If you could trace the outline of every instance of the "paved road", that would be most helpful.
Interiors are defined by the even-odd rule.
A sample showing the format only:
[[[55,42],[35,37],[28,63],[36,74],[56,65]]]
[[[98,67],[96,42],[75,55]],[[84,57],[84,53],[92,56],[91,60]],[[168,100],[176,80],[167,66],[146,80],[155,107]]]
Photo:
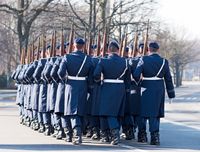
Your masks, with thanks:
[[[92,141],[88,139],[84,139],[83,145],[79,146],[75,146],[71,144],[66,143],[62,140],[59,141],[54,139],[51,137],[46,137],[42,134],[37,133],[26,127],[19,124],[18,119],[18,110],[13,101],[14,92],[4,91],[0,91],[0,152],[31,152],[46,151],[50,152],[77,151],[92,151],[96,152],[105,151],[117,151],[124,152],[128,151],[135,152],[154,152],[152,151],[161,152],[200,152],[200,83],[186,83],[183,87],[176,89],[177,96],[171,105],[166,101],[166,117],[162,119],[160,132],[161,136],[161,146],[152,146],[148,144],[139,144],[134,140],[130,141],[126,141],[122,140],[119,146],[112,146]]]

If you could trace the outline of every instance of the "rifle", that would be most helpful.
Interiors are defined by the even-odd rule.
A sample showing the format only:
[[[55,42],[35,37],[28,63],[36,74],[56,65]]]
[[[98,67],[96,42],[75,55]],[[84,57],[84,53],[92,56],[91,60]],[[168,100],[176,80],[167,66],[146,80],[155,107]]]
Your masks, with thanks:
[[[134,57],[137,55],[137,51],[138,41],[138,29],[135,34],[133,48],[133,52],[132,50],[131,56]]]
[[[104,33],[103,38],[103,44],[102,53],[102,57],[104,57],[106,52],[107,46],[107,34],[106,36],[107,32],[106,27]]]
[[[69,41],[68,54],[72,52],[73,43],[74,35],[74,24],[72,24],[71,27],[71,29]]]
[[[89,40],[88,44],[87,48],[88,46],[87,51],[87,55],[91,55],[91,49],[92,41],[91,32],[89,35]]]
[[[96,56],[99,56],[100,54],[101,43],[101,39],[100,30],[98,30],[98,34],[97,45],[97,52]]]
[[[56,35],[56,31],[54,31],[53,45],[52,48],[53,46],[53,57],[57,56],[56,55],[56,49],[57,51],[56,44],[57,39]]]
[[[122,48],[121,55],[123,58],[125,56],[125,52],[127,44],[127,32],[124,37]]]
[[[27,62],[28,64],[31,63],[31,54],[30,45],[27,49]]]
[[[32,63],[35,59],[35,52],[34,48],[35,50],[34,45],[34,40],[32,44],[32,50],[31,59]]]
[[[54,46],[54,33],[53,31],[51,39],[51,43],[50,56],[51,58],[53,56]]]
[[[22,48],[21,57],[21,62],[20,60],[21,64],[24,64],[25,63],[24,59],[25,61],[24,57],[25,58],[24,52],[24,48]]]
[[[40,56],[40,36],[38,40],[37,55],[37,60],[39,60]]]
[[[64,56],[65,52],[64,54],[64,40],[63,27],[62,29],[61,36],[61,40],[60,53],[61,56]]]
[[[43,37],[42,46],[43,47],[42,54],[42,58],[45,58],[46,57],[45,52],[46,54],[46,37],[43,33]]]
[[[87,38],[87,32],[85,30],[84,37],[85,42],[84,49],[85,50],[83,50],[86,55],[87,52],[87,40],[86,42]]]
[[[119,56],[122,56],[123,43],[125,37],[124,36],[123,34],[120,42],[119,51]]]
[[[149,18],[147,24],[146,34],[144,40],[144,46],[143,51],[143,55],[146,55],[148,50],[148,39],[149,25]]]

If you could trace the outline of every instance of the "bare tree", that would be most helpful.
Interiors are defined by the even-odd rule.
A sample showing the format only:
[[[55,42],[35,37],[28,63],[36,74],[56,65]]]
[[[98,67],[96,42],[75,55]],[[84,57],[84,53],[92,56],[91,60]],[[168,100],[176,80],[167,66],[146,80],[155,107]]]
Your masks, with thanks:
[[[185,32],[180,32],[185,34],[181,35],[174,32],[165,27],[164,29],[157,29],[156,39],[160,44],[160,46],[161,54],[169,60],[170,64],[174,77],[174,81],[176,85],[176,87],[178,87],[182,85],[182,81],[183,71],[187,64],[198,61],[200,59],[198,51],[197,42],[196,40],[188,40],[188,38],[186,36]]]
[[[33,23],[40,14],[44,11],[46,11],[47,8],[50,3],[54,1],[55,0],[50,0],[40,1],[33,3],[33,1],[31,0],[18,0],[17,3],[10,3],[5,1],[5,2],[0,4],[0,11],[3,11],[14,16],[14,18],[16,21],[16,32],[18,36],[19,42],[19,49],[21,54],[22,47],[25,47],[25,50],[27,50],[29,40],[29,36],[31,28]]]

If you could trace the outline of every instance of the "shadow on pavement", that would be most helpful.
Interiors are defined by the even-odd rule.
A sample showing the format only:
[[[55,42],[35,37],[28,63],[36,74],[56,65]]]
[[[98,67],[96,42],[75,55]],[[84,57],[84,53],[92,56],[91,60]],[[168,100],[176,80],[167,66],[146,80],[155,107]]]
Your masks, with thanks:
[[[44,150],[49,151],[53,151],[58,150],[62,151],[70,150],[74,151],[79,150],[100,150],[107,151],[116,150],[118,151],[123,150],[123,151],[127,149],[119,146],[112,146],[98,145],[84,145],[84,142],[83,144],[78,146],[67,144],[4,144],[0,144],[0,149],[9,150],[30,150],[40,151]]]
[[[136,147],[136,148],[149,151],[150,150],[163,150],[167,151],[174,150],[200,150],[200,131],[197,129],[191,128],[188,126],[182,126],[171,123],[166,122],[162,122],[161,125],[160,135],[160,139],[161,145],[159,146],[154,146],[149,144],[150,140],[149,133],[148,131],[148,140],[149,142],[145,144],[138,143],[134,141],[124,141],[121,143],[131,146]]]

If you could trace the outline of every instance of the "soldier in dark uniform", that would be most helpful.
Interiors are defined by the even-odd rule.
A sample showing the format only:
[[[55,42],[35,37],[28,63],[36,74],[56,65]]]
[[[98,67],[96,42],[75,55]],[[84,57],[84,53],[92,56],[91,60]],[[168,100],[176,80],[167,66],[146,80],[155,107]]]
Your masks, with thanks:
[[[42,54],[46,54],[42,52],[46,50],[42,50],[41,54],[41,59],[39,59],[37,67],[35,71],[34,72],[33,77],[35,81],[35,82],[39,84],[39,89],[38,106],[38,120],[40,127],[40,129],[38,130],[41,134],[42,133],[46,130],[45,129],[43,117],[43,113],[46,112],[46,108],[47,92],[47,85],[46,80],[45,82],[43,78],[42,80],[42,72],[44,68],[47,61],[47,57],[46,59]],[[49,125],[47,126],[46,127],[46,128],[50,126]],[[49,121],[48,124],[50,123]],[[45,121],[47,121],[46,119]]]
[[[16,103],[19,107],[20,125],[21,124],[23,123],[23,110],[22,105],[21,107],[22,101],[21,102],[22,98],[23,88],[23,83],[20,81],[19,81],[18,77],[23,67],[23,65],[21,64],[17,66],[17,68],[13,73],[11,77],[12,79],[16,81],[17,89]]]
[[[133,120],[131,110],[132,107],[130,106],[134,106],[130,103],[132,102],[130,99],[130,84],[127,84],[126,87],[126,97],[125,104],[125,108],[124,112],[125,110],[124,116],[122,120],[122,133],[124,134],[120,135],[127,140],[129,140],[134,139],[133,126]],[[125,49],[125,57],[128,61],[132,59],[130,58],[129,57],[129,49],[127,46]],[[130,70],[130,66],[129,69],[127,70]]]
[[[60,79],[60,78],[57,73],[59,69],[59,67],[61,63],[63,56],[61,56],[62,54],[57,59],[54,64],[50,74],[53,80],[58,83],[57,92],[56,96],[55,107],[54,111],[56,119],[57,119],[55,129],[55,133],[52,135],[54,136],[58,139],[62,137],[66,136],[65,142],[71,142],[72,140],[72,132],[71,123],[69,117],[65,116],[64,115],[64,103],[65,87],[65,83],[63,79]],[[65,54],[67,51],[67,47],[69,44],[70,43],[65,43],[64,46],[65,50]],[[64,135],[63,132],[63,128],[64,130]]]
[[[45,52],[45,58],[46,62],[42,71],[41,76],[42,84],[40,90],[39,98],[39,103],[41,103],[42,109],[41,111],[43,116],[43,122],[45,126],[45,130],[44,135],[48,136],[53,132],[52,123],[53,123],[51,118],[50,107],[50,98],[51,90],[50,92],[51,86],[51,79],[49,82],[49,80],[46,75],[46,74],[48,75],[49,74],[45,72],[48,70],[51,60],[50,55],[50,44],[49,46],[48,44],[47,49]],[[40,102],[41,99],[42,102]]]
[[[38,60],[34,60],[36,61],[32,61],[34,62],[30,65],[25,74],[25,78],[29,80],[33,85],[32,88],[33,86],[31,93],[32,93],[31,98],[31,107],[33,115],[32,127],[34,130],[38,130],[39,129],[38,118],[38,104],[39,88],[39,84],[35,81],[33,77],[34,71],[35,71],[38,64]]]
[[[102,125],[107,123],[109,127],[111,134],[111,145],[115,145],[119,143],[119,131],[120,125],[118,120],[118,116],[119,117],[123,116],[124,112],[125,96],[126,96],[125,83],[128,73],[128,64],[126,60],[127,59],[122,58],[118,55],[119,47],[118,43],[114,41],[112,41],[109,45],[109,54],[107,58],[102,58],[98,64],[94,72],[94,77],[95,81],[100,82],[101,80],[101,73],[103,73],[103,83],[101,89],[99,113],[100,117],[100,121],[101,129],[106,129],[102,127]]]
[[[28,64],[24,64],[22,69],[19,74],[17,80],[21,82],[23,84],[21,90],[22,88],[22,92],[20,101],[21,101],[20,106],[22,108],[23,114],[23,124],[26,125],[29,123],[29,119],[26,107],[27,105],[27,99],[26,101],[27,97],[27,81],[26,81],[24,76],[26,71],[28,67]]]
[[[71,53],[65,56],[62,61],[59,69],[58,72],[59,77],[63,80],[66,78],[65,83],[66,83],[65,88],[65,102],[64,115],[69,116],[71,121],[71,125],[73,130],[73,144],[79,144],[82,142],[81,131],[82,124],[81,123],[81,118],[86,115],[86,107],[87,97],[88,87],[88,83],[91,83],[92,79],[92,63],[91,58],[83,53],[84,44],[85,44],[84,40],[80,38],[77,38],[74,42],[74,52]]]
[[[26,77],[26,73],[29,68],[30,67],[32,63],[28,63],[28,59],[26,60],[27,66],[26,71],[24,73],[24,79],[26,83],[26,94],[25,98],[24,107],[26,109],[27,113],[27,117],[26,124],[28,127],[30,126],[33,119],[33,116],[31,102],[31,94],[33,87],[31,80]]]
[[[100,139],[100,127],[99,112],[99,105],[98,107],[99,101],[100,89],[100,85],[94,81],[93,82],[89,89],[89,95],[87,109],[87,114],[89,119],[88,120],[88,125],[86,137],[91,137],[92,140],[96,140]],[[91,48],[91,54],[90,54],[92,58],[93,67],[95,68],[97,65],[100,59],[100,57],[96,56],[95,55],[97,47],[97,45],[92,45]]]
[[[141,91],[140,87],[133,77],[133,75],[139,61],[140,60],[144,45],[143,43],[140,43],[138,49],[133,49],[137,52],[134,52],[134,57],[129,59],[129,64],[131,73],[131,77],[130,94],[129,107],[130,113],[132,117],[133,123],[133,135],[134,137],[134,132],[136,132],[137,127],[140,122],[140,116],[139,118],[140,112],[140,105]],[[146,142],[146,139],[142,139],[139,135],[138,140],[138,142]]]
[[[138,124],[139,134],[141,134],[141,136],[146,136],[146,124],[147,118],[149,121],[149,130],[151,133],[151,144],[154,145],[158,145],[160,144],[159,137],[159,132],[160,118],[165,116],[164,115],[164,111],[165,89],[165,84],[167,90],[168,96],[169,98],[173,98],[175,97],[175,93],[171,75],[170,72],[169,65],[167,60],[163,58],[158,54],[159,46],[156,42],[151,42],[149,45],[148,52],[149,50],[149,55],[147,56],[143,56],[138,63],[137,67],[134,73],[134,77],[137,82],[139,82],[142,73],[141,88],[141,108],[140,115],[142,123]]]

